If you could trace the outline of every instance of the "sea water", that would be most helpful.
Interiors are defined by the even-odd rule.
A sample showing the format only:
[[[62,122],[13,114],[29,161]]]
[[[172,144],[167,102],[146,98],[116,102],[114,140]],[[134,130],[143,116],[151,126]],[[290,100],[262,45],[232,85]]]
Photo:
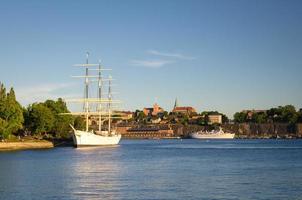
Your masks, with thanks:
[[[0,200],[16,199],[20,200],[43,199],[51,200],[56,199],[162,199],[278,199],[302,199],[302,140],[188,140],[122,140],[119,146],[111,147],[85,148],[76,149],[69,147],[46,150],[33,150],[6,152],[0,153]]]

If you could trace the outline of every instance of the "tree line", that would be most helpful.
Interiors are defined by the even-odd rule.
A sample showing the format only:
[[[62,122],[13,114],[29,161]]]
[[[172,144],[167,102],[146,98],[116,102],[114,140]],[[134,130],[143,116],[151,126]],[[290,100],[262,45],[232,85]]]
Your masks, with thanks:
[[[8,138],[13,135],[18,135],[22,134],[29,135],[47,135],[48,137],[63,138],[69,138],[71,131],[69,124],[73,124],[74,127],[78,129],[83,129],[85,126],[85,122],[80,116],[76,117],[69,115],[63,115],[60,113],[68,113],[69,111],[64,101],[60,98],[55,101],[53,100],[46,100],[45,102],[35,103],[23,108],[16,99],[14,89],[12,88],[7,92],[3,84],[0,83],[0,138]],[[291,105],[284,106],[281,106],[267,110],[259,111],[254,110],[238,112],[234,114],[234,121],[237,123],[253,122],[251,123],[290,123],[288,124],[302,123],[302,110],[297,111],[295,107]],[[160,117],[172,123],[181,123],[188,124],[191,116],[183,114],[176,114],[165,112]],[[137,122],[147,122],[147,116],[141,111],[137,110],[134,114],[133,120]],[[199,115],[205,117],[197,118],[196,124],[205,125],[207,122],[206,116],[210,114],[220,114],[222,113],[214,112],[204,112]],[[228,121],[226,116],[222,114],[224,123]]]
[[[291,124],[300,123],[302,122],[302,110],[297,111],[295,107],[292,105],[287,105],[285,106],[281,106],[267,110],[259,111],[252,110],[248,111],[244,111],[238,112],[234,114],[234,121],[238,123],[252,122],[253,123],[287,123]]]
[[[205,111],[201,113],[191,112],[193,113],[183,113],[177,112],[179,113],[165,111],[154,116],[152,115],[145,115],[145,113],[141,110],[136,110],[133,114],[133,118],[132,120],[136,122],[145,124],[147,123],[151,123],[153,118],[154,119],[161,118],[161,120],[166,120],[168,124],[169,123],[174,124],[181,124],[186,125],[191,124],[204,125],[208,125],[209,123],[209,115],[221,115],[222,117],[222,123],[226,123],[230,121],[229,120],[228,117],[224,114],[217,111]]]
[[[71,130],[69,124],[73,124],[75,127],[80,129],[84,127],[84,120],[80,117],[74,117],[70,115],[62,115],[59,113],[68,113],[69,111],[64,101],[60,98],[55,101],[53,100],[47,100],[41,103],[34,103],[25,108],[21,106],[19,102],[16,99],[15,93],[13,87],[7,92],[3,84],[0,84],[0,138],[9,138],[13,135],[21,134],[30,135],[47,135],[48,137],[63,138],[69,138]]]

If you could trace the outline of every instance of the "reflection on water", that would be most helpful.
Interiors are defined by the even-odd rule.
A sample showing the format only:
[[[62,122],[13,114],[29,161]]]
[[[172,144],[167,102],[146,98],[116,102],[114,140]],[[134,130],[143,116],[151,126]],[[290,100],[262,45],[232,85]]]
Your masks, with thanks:
[[[119,146],[112,146],[108,147],[86,147],[75,149],[77,152],[77,156],[71,166],[69,172],[73,178],[73,181],[68,184],[67,187],[71,194],[71,198],[76,199],[98,199],[102,198],[111,199],[117,199],[117,194],[119,189],[123,186],[123,182],[119,181],[120,173],[122,173],[122,169],[118,159],[114,158],[113,156],[118,147]]]
[[[16,152],[6,152],[0,154],[0,199],[22,199],[26,200],[33,199],[103,199],[299,199],[302,195],[302,141],[298,140],[230,140],[226,141],[176,140],[123,140],[119,146],[88,148],[57,148],[49,150],[22,151]]]
[[[101,150],[106,150],[104,151],[109,150],[109,152],[112,148],[112,150],[119,147],[121,145],[109,145],[105,146],[85,146],[78,148],[74,148],[74,150],[81,151],[93,152]]]

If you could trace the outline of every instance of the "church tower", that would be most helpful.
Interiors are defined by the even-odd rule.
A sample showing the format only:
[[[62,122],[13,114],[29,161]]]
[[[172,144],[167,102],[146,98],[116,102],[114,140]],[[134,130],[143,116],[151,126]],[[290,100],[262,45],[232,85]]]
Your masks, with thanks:
[[[175,100],[174,109],[179,106],[178,104],[177,97]]]

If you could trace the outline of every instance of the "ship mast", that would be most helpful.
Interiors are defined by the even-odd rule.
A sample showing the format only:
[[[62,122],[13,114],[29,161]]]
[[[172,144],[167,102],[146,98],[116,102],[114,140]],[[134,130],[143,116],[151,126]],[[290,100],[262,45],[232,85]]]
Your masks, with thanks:
[[[89,52],[87,52],[86,55],[86,62],[87,66],[86,64],[85,83],[85,107],[84,112],[85,110],[86,124],[86,132],[88,132],[89,126],[89,121],[88,123],[89,117],[89,104],[88,100],[89,96],[88,90],[89,92],[89,88],[88,71],[89,71],[88,68],[88,62]]]
[[[99,131],[101,134],[101,128],[102,120],[101,113],[102,109],[101,105],[102,89],[102,85],[101,72],[102,68],[99,60],[99,66],[98,81],[98,96],[99,102],[98,106],[99,118]]]
[[[88,132],[89,130],[89,116],[97,116],[99,124],[98,125],[98,131],[102,134],[102,122],[108,119],[108,134],[111,135],[112,123],[112,118],[112,114],[117,112],[112,111],[112,104],[122,103],[118,100],[112,100],[112,77],[104,78],[102,76],[102,71],[112,70],[110,69],[104,69],[101,64],[101,61],[98,62],[98,64],[89,64],[89,52],[86,53],[86,64],[78,64],[72,65],[76,67],[81,67],[85,68],[85,76],[71,76],[77,78],[84,78],[84,99],[69,99],[64,101],[75,103],[79,103],[83,104],[83,111],[81,112],[59,113],[65,115],[75,115],[84,116],[86,120],[86,126],[85,131]],[[96,89],[97,91],[97,97],[93,98],[89,97],[89,86],[90,82],[95,82],[98,84]],[[104,99],[102,98],[103,86],[104,81],[108,81],[109,83],[108,93],[108,97]],[[96,103],[96,112],[91,112],[90,105],[92,103]],[[98,74],[92,74],[88,71],[98,71]],[[104,105],[101,104],[107,104],[107,109],[103,110]]]
[[[111,80],[112,78],[109,74],[109,80],[108,78],[109,82],[108,95],[108,101],[109,99],[108,104],[108,133],[111,134],[111,102],[112,98],[111,91]]]

